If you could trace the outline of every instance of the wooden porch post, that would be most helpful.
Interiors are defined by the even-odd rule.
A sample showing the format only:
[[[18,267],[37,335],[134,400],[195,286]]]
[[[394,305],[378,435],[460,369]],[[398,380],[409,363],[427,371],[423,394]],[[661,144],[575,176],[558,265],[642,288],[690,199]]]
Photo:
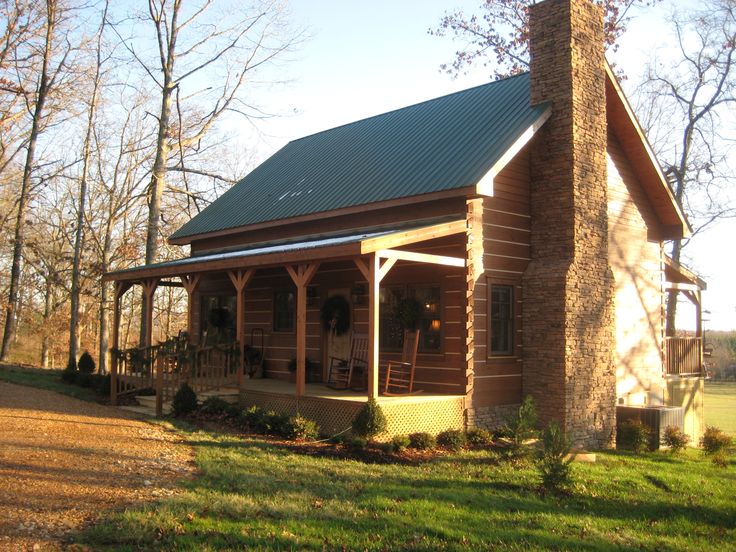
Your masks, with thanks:
[[[369,294],[369,306],[368,335],[369,339],[368,360],[368,398],[377,398],[379,387],[379,367],[380,353],[379,349],[380,291],[380,282],[397,261],[397,258],[389,258],[382,264],[378,254],[374,253],[369,256],[367,264],[361,257],[353,259],[356,265],[368,282]]]
[[[120,300],[122,296],[132,285],[128,282],[115,281],[113,313],[112,344],[111,348],[115,351],[111,356],[110,389],[110,400],[112,405],[116,405],[117,399],[117,378],[118,366],[119,336],[120,312]]]
[[[299,397],[303,396],[305,391],[306,377],[305,361],[306,357],[306,288],[319,267],[319,263],[311,263],[299,265],[295,267],[288,265],[285,267],[297,288],[296,336],[296,357],[297,361],[296,378],[296,396]]]
[[[236,337],[238,341],[240,356],[237,378],[238,388],[242,389],[244,377],[244,368],[245,358],[244,342],[245,338],[244,331],[245,299],[245,289],[252,277],[255,271],[254,269],[248,269],[244,270],[232,270],[227,273],[236,291]]]
[[[145,306],[145,320],[146,326],[145,330],[144,343],[140,345],[143,347],[150,347],[152,343],[152,329],[153,307],[153,297],[160,279],[154,278],[152,279],[144,280],[142,283],[143,289],[146,297]]]
[[[194,344],[193,325],[194,327],[193,321],[196,305],[194,305],[194,293],[195,293],[202,275],[196,274],[191,275],[183,275],[180,277],[182,284],[186,291],[188,296],[188,307],[187,330],[189,337],[189,342]]]

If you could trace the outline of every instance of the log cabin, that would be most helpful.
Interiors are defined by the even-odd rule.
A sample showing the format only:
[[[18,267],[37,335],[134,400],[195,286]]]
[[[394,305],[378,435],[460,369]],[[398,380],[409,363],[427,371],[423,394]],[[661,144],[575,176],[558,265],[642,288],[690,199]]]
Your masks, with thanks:
[[[111,272],[104,279],[116,283],[113,346],[117,347],[120,297],[134,284],[144,287],[150,348],[152,296],[160,285],[183,285],[189,298],[188,341],[201,344],[215,313],[227,313],[230,335],[239,355],[210,357],[208,373],[187,374],[215,386],[236,386],[240,403],[313,418],[326,433],[343,431],[367,398],[376,398],[389,419],[388,434],[477,426],[496,428],[527,394],[535,398],[542,423],[557,419],[579,447],[610,447],[615,440],[617,406],[684,406],[688,432],[696,439],[702,425],[702,336],[677,338],[664,335],[663,296],[669,290],[681,291],[698,306],[703,280],[664,256],[663,242],[686,236],[690,227],[604,55],[603,11],[588,0],[546,0],[530,7],[530,71],[291,141],[173,234],[169,243],[192,248],[188,258]],[[410,395],[385,395],[382,378],[383,365],[400,358],[405,334],[396,309],[411,302],[419,305],[414,322],[420,332]],[[328,388],[332,358],[350,355],[351,336],[366,335],[368,346],[363,369],[345,389]],[[151,358],[159,407],[183,377],[181,367]],[[325,320],[323,306],[332,297],[342,297],[349,328],[340,336]],[[113,397],[137,387],[121,352],[113,360]],[[244,374],[245,346],[258,348],[262,355],[256,371]]]

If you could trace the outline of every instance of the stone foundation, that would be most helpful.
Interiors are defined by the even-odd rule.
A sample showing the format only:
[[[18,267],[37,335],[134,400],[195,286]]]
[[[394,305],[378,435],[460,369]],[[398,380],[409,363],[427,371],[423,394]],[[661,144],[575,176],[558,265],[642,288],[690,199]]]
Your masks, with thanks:
[[[503,405],[470,409],[466,409],[466,424],[468,429],[475,427],[486,429],[492,431],[502,428],[505,424],[507,420],[517,412],[520,404],[512,404],[510,405]]]

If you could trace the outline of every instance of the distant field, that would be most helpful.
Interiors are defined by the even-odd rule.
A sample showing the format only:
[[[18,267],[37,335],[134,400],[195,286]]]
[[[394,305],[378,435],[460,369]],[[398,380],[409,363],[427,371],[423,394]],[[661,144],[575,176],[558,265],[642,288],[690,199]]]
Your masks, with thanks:
[[[708,381],[705,386],[705,416],[706,424],[718,427],[733,436],[736,436],[736,383],[731,382],[725,383]]]

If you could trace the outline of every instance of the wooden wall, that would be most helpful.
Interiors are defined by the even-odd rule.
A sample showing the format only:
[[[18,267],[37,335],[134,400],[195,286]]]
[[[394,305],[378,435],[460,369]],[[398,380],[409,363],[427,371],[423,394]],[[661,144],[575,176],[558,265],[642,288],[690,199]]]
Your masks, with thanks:
[[[477,286],[481,293],[476,296],[476,320],[481,329],[476,329],[476,357],[474,383],[473,406],[477,408],[518,403],[522,398],[522,336],[521,319],[523,303],[521,284],[522,275],[530,259],[530,195],[529,155],[527,147],[494,179],[494,197],[484,199],[484,213],[483,217],[485,281]],[[489,319],[488,295],[491,283],[514,285],[516,332],[514,339],[514,355],[500,357],[490,355],[488,332],[483,331]]]
[[[661,345],[662,347],[662,251],[660,241],[647,241],[659,233],[656,217],[647,198],[615,136],[609,133],[608,143],[609,245],[610,261],[615,280],[617,396],[625,404],[643,404],[663,396]]]
[[[415,377],[415,387],[428,393],[449,394],[463,394],[465,372],[462,360],[462,346],[464,285],[462,269],[399,261],[383,280],[382,285],[432,285],[441,287],[442,331],[442,350],[437,353],[419,353]],[[288,369],[288,363],[295,355],[295,332],[273,332],[273,295],[276,290],[296,290],[284,268],[259,269],[245,291],[245,335],[248,342],[252,328],[263,328],[267,336],[267,349],[265,367],[265,377],[294,380]],[[352,260],[322,263],[310,286],[316,289],[317,296],[307,305],[307,358],[321,364],[324,372],[326,361],[326,336],[320,324],[320,309],[331,289],[351,289],[357,284],[367,285]],[[201,295],[207,293],[235,293],[225,274],[204,278],[195,299],[195,336],[199,333],[199,307]],[[430,241],[407,249],[431,253],[461,256],[462,238],[458,236]],[[368,333],[368,310],[367,300],[358,305],[352,305],[351,332]],[[392,358],[399,359],[401,354],[382,352],[381,359],[382,364]]]

